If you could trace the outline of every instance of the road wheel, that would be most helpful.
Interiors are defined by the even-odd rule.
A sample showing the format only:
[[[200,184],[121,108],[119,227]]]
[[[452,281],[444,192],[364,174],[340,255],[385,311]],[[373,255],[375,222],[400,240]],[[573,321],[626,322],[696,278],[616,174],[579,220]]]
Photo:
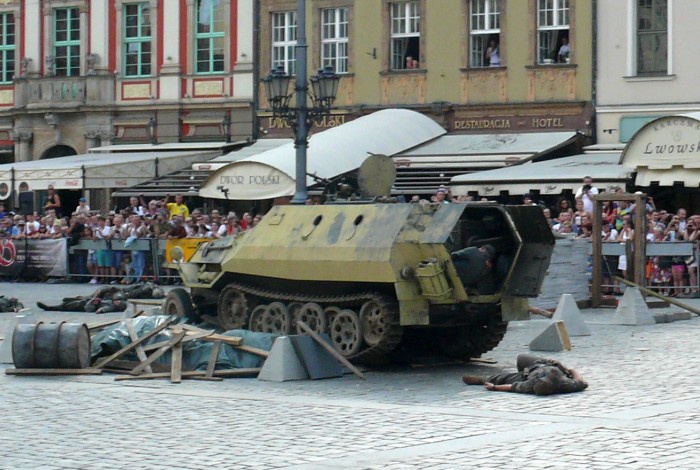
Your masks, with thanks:
[[[162,309],[164,314],[169,315],[175,315],[179,317],[185,317],[194,321],[198,321],[199,317],[195,309],[189,294],[184,288],[174,288],[167,293]]]
[[[263,332],[263,326],[262,321],[268,305],[259,305],[253,309],[250,316],[248,327],[249,330],[255,332]]]
[[[261,321],[263,332],[281,335],[285,335],[290,334],[291,326],[291,321],[289,313],[285,304],[278,302],[273,302],[267,306]]]
[[[294,325],[298,334],[304,334],[303,330],[296,324],[296,320],[299,320],[303,322],[315,332],[319,334],[327,332],[327,324],[324,310],[322,308],[318,303],[307,303],[302,305],[295,317]]]
[[[362,324],[363,339],[370,347],[379,344],[388,329],[388,321],[386,309],[376,300],[370,300],[363,304],[360,311],[360,317]]]
[[[219,322],[224,330],[230,330],[244,328],[247,324],[249,311],[247,299],[244,293],[232,287],[227,287],[223,289],[219,299],[217,311],[219,318]]]
[[[346,309],[337,313],[334,317],[330,330],[330,334],[331,340],[335,348],[345,357],[350,357],[358,353],[362,346],[362,335],[360,319],[354,311]]]

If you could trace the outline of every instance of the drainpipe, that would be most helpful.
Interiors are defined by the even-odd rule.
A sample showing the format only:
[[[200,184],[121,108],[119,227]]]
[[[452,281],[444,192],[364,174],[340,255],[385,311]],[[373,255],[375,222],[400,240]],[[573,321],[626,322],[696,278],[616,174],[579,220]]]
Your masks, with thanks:
[[[254,11],[253,26],[254,30],[253,35],[253,99],[252,103],[253,121],[252,137],[253,141],[258,141],[260,130],[260,124],[257,112],[259,108],[259,98],[260,56],[260,43],[259,34],[260,30],[261,10],[260,1],[254,1]]]
[[[592,114],[590,127],[593,134],[592,139],[593,144],[597,143],[597,114],[596,110],[597,102],[597,63],[598,27],[597,17],[598,7],[598,0],[592,0],[592,81],[591,98]]]

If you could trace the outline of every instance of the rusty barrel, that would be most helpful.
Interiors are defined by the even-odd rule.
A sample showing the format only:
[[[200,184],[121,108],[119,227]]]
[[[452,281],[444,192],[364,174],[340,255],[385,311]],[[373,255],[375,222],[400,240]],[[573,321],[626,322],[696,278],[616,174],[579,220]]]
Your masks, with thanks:
[[[12,351],[13,361],[16,368],[38,368],[43,369],[54,368],[77,369],[89,367],[90,361],[90,335],[86,324],[61,322],[55,323],[38,322],[33,324],[20,324],[15,327],[12,342]]]

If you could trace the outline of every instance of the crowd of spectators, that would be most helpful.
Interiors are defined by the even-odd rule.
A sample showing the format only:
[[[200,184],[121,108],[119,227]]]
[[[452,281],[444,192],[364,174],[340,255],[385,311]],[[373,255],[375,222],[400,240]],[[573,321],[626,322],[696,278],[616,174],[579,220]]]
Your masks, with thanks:
[[[694,244],[693,253],[700,249],[700,215],[688,215],[686,210],[682,208],[677,209],[675,214],[661,208],[657,208],[652,197],[647,197],[646,207],[641,208],[645,216],[646,226],[644,231],[647,243],[676,242],[690,242]],[[694,256],[655,256],[648,259],[645,273],[648,285],[655,288],[665,295],[674,296],[693,292],[697,292],[698,281],[697,274],[697,260]],[[593,205],[590,196],[599,193],[588,176],[574,198],[574,210],[567,199],[561,199],[553,209],[547,208],[543,209],[547,219],[555,233],[571,236],[580,239],[589,239],[594,236],[592,228],[593,214]],[[634,217],[637,207],[627,201],[622,200],[614,202],[604,201],[602,205],[602,232],[600,236],[604,242],[623,243],[633,240],[635,236]],[[627,255],[603,257],[603,276],[604,292],[616,294],[620,292],[620,286],[613,281],[615,275],[627,276]],[[622,189],[618,187],[617,192],[622,193]]]
[[[205,214],[201,209],[190,210],[181,195],[176,195],[173,201],[168,195],[163,199],[153,199],[146,203],[143,197],[131,197],[128,206],[120,210],[103,213],[89,208],[84,197],[80,198],[78,206],[71,211],[66,211],[57,195],[50,186],[49,193],[41,214],[37,212],[25,215],[8,212],[0,202],[0,238],[9,238],[15,240],[38,239],[57,239],[66,238],[72,247],[82,240],[105,240],[105,249],[89,250],[76,250],[71,259],[70,274],[88,277],[90,283],[120,283],[128,284],[140,281],[153,276],[152,262],[147,264],[147,250],[113,250],[110,243],[114,240],[122,240],[127,247],[140,238],[155,239],[207,238],[212,239],[233,236],[254,228],[261,219],[261,215],[253,215],[246,212],[240,218],[233,211],[223,215],[217,209]]]

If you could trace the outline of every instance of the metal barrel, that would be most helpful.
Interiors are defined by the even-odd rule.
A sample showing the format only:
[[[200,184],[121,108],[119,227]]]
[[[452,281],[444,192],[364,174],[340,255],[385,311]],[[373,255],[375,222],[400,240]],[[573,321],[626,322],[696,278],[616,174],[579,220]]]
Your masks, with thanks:
[[[65,322],[53,323],[38,322],[34,324],[23,324],[17,325],[14,331],[12,343],[13,362],[17,368],[57,368],[76,369],[88,367],[90,362],[90,337],[88,327],[84,324],[70,324]]]

